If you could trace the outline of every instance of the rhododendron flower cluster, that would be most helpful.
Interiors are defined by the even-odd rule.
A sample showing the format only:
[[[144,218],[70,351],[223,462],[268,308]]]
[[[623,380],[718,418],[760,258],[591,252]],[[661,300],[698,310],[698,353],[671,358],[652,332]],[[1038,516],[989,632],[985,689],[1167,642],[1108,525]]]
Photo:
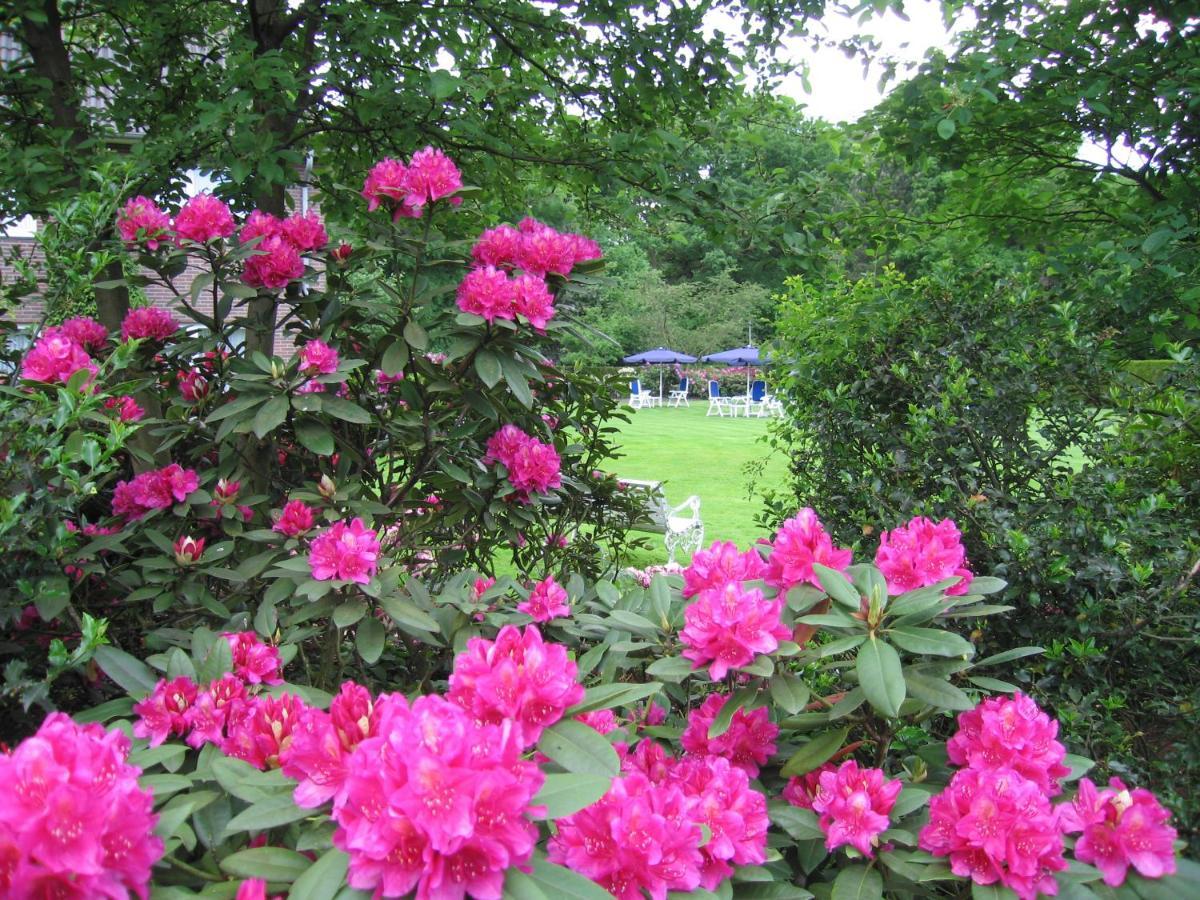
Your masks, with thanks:
[[[152,306],[134,308],[128,312],[122,322],[121,331],[122,340],[144,339],[156,341],[166,341],[176,333],[179,327],[178,323],[169,311]]]
[[[278,648],[262,641],[253,631],[229,632],[223,634],[231,649],[235,674],[246,682],[253,684],[280,684],[283,680],[281,675],[282,661]]]
[[[219,746],[223,754],[240,759],[261,770],[278,768],[292,741],[293,732],[309,708],[301,699],[291,694],[283,694],[277,697],[259,694],[229,708],[226,723],[226,736]]]
[[[0,753],[0,782],[6,787],[0,794],[0,895],[7,897],[127,897],[130,893],[146,899],[153,864],[164,854],[164,842],[154,834],[153,794],[138,784],[139,769],[127,764],[130,742],[120,731],[107,732],[98,724],[80,726],[60,712],[49,714],[35,735],[21,742],[11,753]]]
[[[832,763],[825,763],[820,767],[803,775],[790,778],[782,792],[783,799],[794,806],[805,809],[813,809],[815,801],[821,794],[821,777],[824,772],[836,772],[836,766]]]
[[[811,508],[805,507],[798,514],[781,525],[772,542],[761,541],[773,548],[767,561],[766,583],[779,589],[781,594],[798,585],[806,583],[822,589],[813,567],[817,563],[842,572],[851,564],[852,550],[833,547],[831,539],[816,514]]]
[[[478,721],[495,725],[509,719],[515,727],[514,737],[522,748],[534,745],[545,729],[559,720],[567,708],[583,700],[584,688],[577,681],[578,669],[561,644],[545,643],[536,626],[530,625],[523,629],[508,624],[502,628],[493,642],[482,637],[469,639],[465,650],[458,655],[449,682],[448,699],[467,710]]]
[[[398,160],[386,158],[375,164],[366,177],[361,194],[368,202],[368,211],[373,211],[382,205],[392,210],[394,220],[403,217],[420,218],[426,205],[445,198],[455,207],[461,204],[462,198],[451,196],[462,188],[461,174],[452,161],[441,151],[431,147],[415,152],[407,165]]]
[[[23,359],[20,373],[21,377],[29,380],[50,383],[67,383],[79,371],[86,370],[93,376],[99,373],[99,368],[81,344],[59,328],[51,327],[44,330]]]
[[[285,220],[255,209],[248,217],[239,234],[242,245],[257,240],[253,255],[244,262],[243,279],[250,286],[275,290],[283,288],[292,281],[302,278],[304,274],[303,252],[323,248],[329,241],[320,217],[314,212],[297,213]]]
[[[702,590],[685,611],[685,626],[679,634],[685,648],[682,655],[693,661],[693,669],[709,665],[709,675],[714,681],[722,679],[730,669],[737,669],[751,664],[758,654],[769,654],[777,649],[780,642],[789,639],[792,634],[780,619],[783,602],[782,595],[768,602],[758,589],[744,590],[739,583],[729,583],[723,588]]]
[[[766,566],[760,554],[754,550],[739,552],[735,543],[716,541],[709,548],[695,553],[688,567],[683,570],[684,585],[681,595],[686,598],[698,594],[701,590],[723,588],[726,584],[759,579],[765,574]]]
[[[204,399],[208,394],[210,389],[207,379],[195,368],[177,373],[177,379],[181,396],[187,402],[194,403]]]
[[[571,616],[567,591],[557,583],[553,576],[549,576],[534,586],[528,599],[519,602],[517,610],[530,616],[537,622],[547,622],[553,619]]]
[[[190,494],[198,489],[198,477],[196,472],[173,463],[161,469],[140,473],[130,481],[119,481],[114,490],[112,505],[112,513],[131,521],[140,519],[149,512],[170,507],[173,503],[185,501]]]
[[[1083,832],[1074,847],[1074,855],[1079,861],[1094,865],[1102,872],[1105,883],[1114,887],[1123,884],[1132,865],[1145,878],[1159,878],[1177,871],[1173,843],[1177,836],[1176,830],[1167,824],[1170,814],[1148,790],[1138,788],[1130,791],[1119,778],[1110,778],[1109,788],[1098,791],[1091,779],[1081,778],[1077,795],[1072,803],[1060,806],[1060,814],[1066,833]]]
[[[558,821],[558,834],[548,843],[549,858],[591,878],[619,898],[640,898],[642,889],[659,899],[668,891],[713,890],[733,872],[732,865],[756,865],[765,861],[768,820],[765,796],[750,788],[749,775],[720,756],[688,756],[679,762],[654,741],[644,739],[632,753],[619,744],[623,775],[615,779],[609,792],[597,803]],[[709,829],[710,839],[701,847],[701,824]]]
[[[702,756],[719,756],[725,758],[753,778],[775,752],[779,728],[769,720],[769,712],[765,706],[749,710],[741,707],[734,712],[727,730],[715,738],[707,737],[710,727],[729,698],[724,694],[710,694],[701,706],[689,713],[687,726],[680,738],[683,748],[691,754]]]
[[[553,445],[539,441],[516,426],[508,423],[488,439],[484,463],[500,462],[508,470],[508,479],[515,489],[517,500],[528,503],[533,493],[544,493],[561,486],[561,460]]]
[[[575,720],[587,725],[602,735],[609,734],[617,729],[618,723],[615,715],[611,709],[592,711],[575,716]]]
[[[90,317],[81,316],[71,318],[63,322],[59,327],[60,331],[85,348],[93,351],[101,348],[108,342],[108,331],[101,323]]]
[[[315,524],[315,511],[301,500],[291,500],[285,504],[271,529],[292,538],[301,536],[311,530]]]
[[[135,736],[149,740],[151,746],[157,746],[173,735],[185,735],[190,727],[188,712],[197,697],[200,688],[187,676],[180,676],[169,681],[162,678],[148,696],[133,706],[133,712],[140,717],[134,725],[133,732]]]
[[[312,577],[317,580],[327,580],[334,579],[362,584],[367,584],[378,569],[378,560],[381,548],[375,531],[367,528],[359,517],[349,522],[338,522],[314,538],[311,543],[309,559]]]
[[[873,857],[873,848],[878,845],[878,837],[889,825],[889,815],[902,788],[902,783],[899,779],[887,780],[882,770],[875,768],[861,769],[855,760],[846,760],[835,770],[822,771],[819,777],[819,789],[812,797],[812,809],[820,816],[819,823],[826,836],[826,846],[830,851],[848,843],[866,857]]]
[[[319,340],[312,340],[301,347],[299,353],[299,369],[301,374],[310,375],[332,374],[337,371],[339,360],[339,355],[336,349]]]
[[[159,247],[170,235],[170,218],[153,201],[143,196],[137,196],[127,201],[125,205],[118,213],[116,225],[122,240],[128,244],[142,243],[149,251],[156,251]]]
[[[122,422],[131,423],[138,421],[144,417],[144,411],[134,398],[128,395],[123,395],[119,397],[109,397],[104,401],[105,409],[116,409],[118,417]]]
[[[235,229],[234,219],[228,207],[220,200],[207,193],[200,193],[189,199],[176,216],[173,225],[177,238],[188,240],[203,244],[218,238],[224,238],[232,235]]]
[[[299,782],[294,795],[297,804],[305,808],[314,808],[339,794],[347,778],[346,764],[353,749],[365,739],[376,735],[380,709],[364,687],[347,681],[332,701],[328,712],[317,709],[307,709],[292,731],[292,741],[281,759],[283,773]],[[384,696],[380,701],[387,705]]]
[[[478,266],[492,266],[506,270],[519,269],[528,274],[543,276],[552,273],[567,277],[578,263],[599,258],[603,255],[597,243],[581,235],[560,232],[528,216],[515,228],[509,225],[502,225],[483,232],[472,250],[472,257]]]
[[[1050,797],[1061,792],[1060,780],[1071,772],[1063,762],[1066,752],[1065,747],[1056,739],[1059,723],[1043,712],[1031,698],[1016,691],[1011,698],[1000,696],[990,697],[973,709],[961,713],[958,718],[958,730],[947,743],[947,756],[952,764],[979,769],[1010,768],[1036,784]]]
[[[947,595],[962,595],[967,594],[973,575],[965,566],[965,554],[959,530],[953,520],[947,519],[936,523],[925,517],[917,516],[903,526],[881,533],[875,563],[885,577],[889,594],[896,595],[930,585],[958,575],[962,580],[946,590]]]
[[[1031,699],[1016,692],[1012,698],[992,697],[958,717],[959,729],[946,745],[950,762],[968,767],[957,771],[945,791],[931,800],[929,824],[921,831],[918,846],[936,855],[949,857],[953,872],[981,884],[1003,883],[1024,900],[1031,900],[1040,891],[1053,896],[1057,889],[1053,873],[1064,869],[1061,811],[1052,808],[1049,797],[1061,791],[1060,780],[1070,772],[1062,763],[1066,749],[1055,739],[1058,726]]]
[[[206,542],[204,538],[196,538],[186,535],[182,535],[174,542],[173,549],[176,562],[183,566],[189,566],[198,563],[201,559]]]
[[[930,800],[930,823],[920,831],[919,847],[937,856],[948,856],[953,873],[982,885],[999,882],[1014,891],[1023,900],[1033,900],[1039,891],[1051,896],[1058,892],[1053,873],[1068,868],[1063,856],[1063,838],[1057,814],[1038,785],[1010,769],[1000,768],[979,770],[968,768],[957,771],[945,791]]]
[[[416,889],[416,900],[471,896],[480,900],[500,900],[506,869],[526,869],[539,833],[529,818],[531,801],[544,779],[536,764],[521,759],[521,747],[511,724],[482,724],[461,707],[438,696],[422,696],[409,705],[401,695],[389,695],[375,701],[380,721],[376,734],[356,744],[345,766],[347,777],[334,802],[333,817],[337,824],[332,843],[350,856],[348,882],[352,887],[376,891],[376,896],[401,897]]]

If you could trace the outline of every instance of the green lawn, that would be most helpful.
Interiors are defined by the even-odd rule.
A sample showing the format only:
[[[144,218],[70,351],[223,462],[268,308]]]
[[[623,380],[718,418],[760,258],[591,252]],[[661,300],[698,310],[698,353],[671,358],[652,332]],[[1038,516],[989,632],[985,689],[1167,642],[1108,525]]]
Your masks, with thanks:
[[[700,512],[705,526],[704,546],[715,540],[730,540],[744,548],[764,535],[753,523],[761,505],[750,493],[755,487],[782,487],[786,476],[786,460],[758,439],[766,433],[768,419],[706,416],[707,402],[694,400],[689,408],[652,408],[630,412],[630,423],[621,424],[620,457],[609,462],[605,468],[625,478],[663,482],[668,502],[673,508],[695,493],[701,500]],[[628,562],[639,565],[666,561],[666,552],[659,535],[650,535],[655,550],[650,554],[635,554]],[[753,476],[747,472],[747,465],[765,460],[765,469]]]

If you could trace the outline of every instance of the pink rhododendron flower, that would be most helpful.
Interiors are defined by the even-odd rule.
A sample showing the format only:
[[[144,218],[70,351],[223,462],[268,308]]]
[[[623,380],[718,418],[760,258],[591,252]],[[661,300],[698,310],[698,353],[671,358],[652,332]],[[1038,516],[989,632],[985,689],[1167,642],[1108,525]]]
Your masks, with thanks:
[[[116,729],[108,733],[98,724],[79,726],[63,713],[51,713],[34,736],[24,740],[10,753],[0,753],[0,781],[6,788],[0,795],[0,896],[16,898],[53,898],[147,897],[152,865],[163,855],[163,841],[152,833],[156,822],[152,793],[138,784],[139,769],[127,764],[130,741]]]
[[[308,708],[300,699],[288,693],[277,697],[260,694],[240,704],[230,712],[226,725],[226,736],[221,745],[221,750],[225,755],[240,759],[261,770],[271,769],[280,767],[280,757],[287,752],[292,740],[292,733],[297,723]]]
[[[456,296],[458,308],[464,312],[483,317],[489,324],[498,319],[512,320],[515,316],[516,290],[514,283],[504,271],[491,266],[474,269],[467,273],[458,287]]]
[[[314,209],[306,213],[294,213],[282,222],[281,229],[283,236],[302,253],[321,249],[329,243],[329,238],[319,214]]]
[[[555,273],[567,277],[575,265],[575,241],[571,235],[563,234],[546,225],[527,219],[521,223],[522,238],[517,263],[524,272],[539,276]]]
[[[516,609],[530,616],[537,622],[544,623],[556,618],[570,617],[567,591],[557,583],[553,576],[548,576],[534,587],[529,598],[519,603]]]
[[[267,883],[264,879],[250,878],[241,882],[233,900],[268,900]],[[284,895],[272,895],[271,900],[283,900]]]
[[[301,347],[299,353],[299,368],[301,373],[307,375],[331,374],[337,371],[339,356],[338,351],[319,340],[312,340]]]
[[[256,239],[282,234],[282,221],[274,215],[255,208],[248,216],[239,233],[239,243],[246,244]]]
[[[378,896],[401,897],[415,890],[416,900],[446,900],[468,895],[479,900],[500,900],[507,869],[526,869],[539,833],[530,820],[530,802],[544,780],[535,763],[524,761],[510,725],[483,725],[458,706],[434,695],[417,698],[410,707],[403,697],[394,695],[376,700],[380,719],[377,732],[356,745],[345,767],[347,779],[334,801],[333,816],[337,826],[332,843],[350,856],[348,883],[354,888],[376,891]]]
[[[961,713],[958,718],[959,731],[947,742],[947,755],[952,764],[980,769],[1010,768],[1036,784],[1050,797],[1062,791],[1060,781],[1071,772],[1063,762],[1066,752],[1065,747],[1057,741],[1058,723],[1041,710],[1031,698],[1016,691],[1012,698],[997,696],[986,699],[974,709]]]
[[[596,241],[579,234],[571,234],[567,236],[571,239],[574,255],[575,264],[585,261],[602,258],[603,254],[602,249]]]
[[[190,566],[200,562],[205,546],[205,539],[182,535],[173,543],[174,557],[177,563],[182,566]]]
[[[123,241],[129,244],[143,243],[151,251],[156,251],[163,242],[169,238],[170,218],[153,201],[143,196],[138,196],[127,201],[124,207],[118,211],[116,225]]]
[[[769,654],[779,647],[779,642],[790,638],[792,632],[779,621],[783,600],[782,596],[767,602],[759,590],[743,591],[739,584],[728,584],[724,589],[702,591],[685,610],[685,626],[679,635],[686,648],[681,655],[693,661],[693,669],[708,664],[710,677],[715,681],[723,678],[729,670],[749,665],[758,654]]]
[[[575,719],[589,726],[602,735],[608,734],[616,730],[618,725],[615,715],[611,709],[597,710],[577,715]]]
[[[716,738],[708,738],[708,730],[729,698],[724,694],[710,694],[701,706],[689,713],[687,726],[680,738],[681,745],[688,753],[700,756],[717,756],[725,758],[752,777],[756,777],[760,769],[776,751],[775,740],[779,731],[778,726],[770,722],[768,709],[762,706],[752,710],[741,708],[734,713],[728,729]]]
[[[813,569],[814,562],[839,571],[844,571],[851,563],[852,551],[833,547],[831,539],[813,509],[806,507],[781,525],[771,545],[773,549],[767,561],[766,583],[779,589],[781,594],[797,585],[806,583],[821,589],[820,583]]]
[[[1081,862],[1092,864],[1100,870],[1107,885],[1114,887],[1124,884],[1130,865],[1145,878],[1159,878],[1177,871],[1173,844],[1178,832],[1167,823],[1171,815],[1150,791],[1141,788],[1130,791],[1119,778],[1110,778],[1109,788],[1098,791],[1091,779],[1081,778],[1077,795],[1073,802],[1058,808],[1066,833],[1083,832],[1074,847],[1074,855]]]
[[[188,200],[175,218],[174,229],[178,238],[189,240],[199,243],[205,243],[216,238],[223,238],[232,235],[235,229],[235,223],[227,206],[218,199],[207,193],[200,193]]]
[[[104,325],[90,317],[81,316],[71,318],[63,322],[60,328],[61,333],[67,336],[86,349],[95,350],[99,349],[107,343],[108,337],[108,332]]]
[[[480,602],[485,594],[496,582],[496,578],[481,578],[474,579],[472,586],[472,598],[474,602]]]
[[[823,772],[820,776],[820,790],[813,799],[813,810],[820,815],[819,822],[827,837],[826,846],[830,851],[848,843],[868,858],[873,856],[873,848],[878,845],[878,836],[890,825],[888,817],[902,788],[902,783],[899,779],[887,780],[882,770],[875,768],[860,769],[856,761],[847,759],[836,770]]]
[[[192,369],[177,373],[177,378],[181,395],[185,401],[195,403],[205,398],[208,394],[210,389],[207,380],[197,369]]]
[[[206,743],[221,744],[226,737],[225,730],[230,716],[235,714],[246,701],[247,697],[244,680],[235,674],[229,673],[214,681],[201,690],[185,713],[185,720],[188,730],[187,743],[193,747],[199,747]]]
[[[1009,769],[962,769],[956,772],[947,788],[930,800],[930,822],[920,831],[918,847],[937,856],[948,856],[953,873],[982,885],[999,882],[1014,891],[1023,900],[1034,900],[1039,891],[1051,896],[1058,893],[1054,873],[1068,868],[1063,856],[1063,837],[1058,817],[1040,786]]]
[[[285,287],[291,282],[302,278],[305,270],[304,262],[297,247],[280,234],[273,234],[262,239],[254,249],[256,254],[245,261],[243,269],[243,280],[248,286],[277,290]]]
[[[198,489],[198,476],[194,470],[186,470],[177,464],[172,463],[162,469],[140,473],[129,482],[119,481],[114,490],[112,505],[113,514],[132,520],[140,519],[150,511],[168,508],[175,502],[183,502],[193,492]]]
[[[241,486],[240,481],[221,478],[213,489],[213,498],[210,502],[211,506],[215,508],[218,518],[223,517],[224,511],[230,507],[235,505],[239,495]]]
[[[179,327],[178,323],[168,310],[151,306],[132,309],[122,321],[121,334],[122,340],[143,339],[158,341],[166,341],[176,333]]]
[[[381,394],[389,393],[392,386],[404,380],[405,376],[402,370],[390,376],[381,370],[375,371],[375,379],[378,391]]]
[[[95,375],[99,372],[98,367],[83,347],[59,328],[47,328],[26,355],[22,363],[21,377],[29,380],[49,383],[60,382],[66,384],[78,371],[85,370]]]
[[[539,332],[544,332],[546,326],[555,314],[554,299],[543,278],[530,274],[522,274],[511,280],[514,296],[512,307],[514,312],[524,318]]]
[[[342,242],[337,247],[330,251],[330,257],[339,265],[343,265],[349,258],[352,254],[353,250],[352,246],[348,243]]]
[[[462,188],[461,174],[453,162],[440,150],[429,146],[413,154],[409,162],[405,178],[406,193],[405,204],[417,210],[417,216],[424,204],[449,197]],[[461,198],[452,198],[451,204],[461,205]]]
[[[164,742],[170,735],[184,735],[188,728],[187,713],[198,692],[198,686],[189,678],[181,676],[169,681],[160,678],[151,694],[134,705],[133,710],[140,718],[134,725],[133,732],[135,736],[148,739],[152,747]]]
[[[695,553],[689,566],[683,570],[684,585],[682,594],[685,598],[693,596],[706,589],[720,589],[731,583],[738,583],[762,578],[767,568],[760,554],[753,550],[739,552],[735,543],[716,541],[709,548]]]
[[[643,900],[643,889],[655,900],[665,900],[668,891],[691,891],[700,885],[703,858],[699,848],[701,832],[698,824],[689,818],[693,803],[678,785],[666,782],[656,784],[636,771],[614,779],[610,791],[597,803],[557,821],[558,831],[547,846],[550,861],[562,865],[593,880],[620,900]]]
[[[701,848],[702,862],[700,885],[710,891],[715,890],[722,881],[733,874],[733,866],[758,865],[765,862],[767,834],[769,824],[766,797],[751,788],[748,774],[720,756],[686,757],[672,770],[671,781],[680,786],[692,802],[688,815],[690,820],[708,828],[710,835],[708,842]]]
[[[793,806],[806,809],[813,809],[816,800],[820,795],[822,790],[820,778],[824,772],[836,772],[836,766],[831,763],[827,763],[816,769],[801,776],[791,777],[782,792],[782,797]]]
[[[282,662],[278,648],[265,643],[252,630],[234,633],[224,633],[223,636],[230,646],[233,658],[234,672],[238,677],[251,684],[279,684],[283,682],[281,674]]]
[[[116,409],[120,421],[127,423],[132,423],[140,420],[144,415],[144,410],[139,406],[134,398],[128,395],[123,395],[119,397],[111,397],[106,399],[104,403],[106,409]]]
[[[519,230],[509,225],[501,225],[483,232],[471,251],[472,258],[478,266],[487,266],[511,270],[516,263],[520,252],[522,236]]]
[[[375,531],[367,528],[360,518],[355,518],[349,524],[339,521],[311,541],[309,561],[313,578],[317,580],[337,579],[366,585],[377,570],[380,547]]]
[[[510,423],[503,426],[488,439],[483,463],[488,464],[498,462],[507,466],[530,437],[517,426]]]
[[[377,734],[378,718],[374,701],[366,689],[352,682],[346,682],[331,703],[329,713],[316,709],[307,709],[293,731],[291,744],[281,758],[283,774],[300,781],[294,794],[295,803],[304,808],[315,808],[339,794],[348,776],[346,765],[354,748],[364,740]]]
[[[504,426],[488,440],[484,463],[499,462],[507,468],[509,481],[516,490],[517,500],[528,503],[532,493],[545,493],[561,485],[561,460],[553,445],[542,442],[525,433],[515,425],[509,424]]]
[[[407,205],[405,201],[408,194],[407,176],[408,172],[407,167],[400,161],[390,158],[384,158],[375,164],[366,177],[361,194],[368,202],[368,212],[372,212],[381,205],[387,205],[393,209],[393,220],[403,216],[415,218],[420,217],[420,210]]]
[[[950,595],[966,595],[973,576],[965,567],[965,554],[959,530],[953,520],[947,519],[936,523],[919,515],[903,526],[881,533],[875,563],[885,577],[889,594],[896,595],[930,585],[957,575],[963,578],[945,592]]]
[[[568,658],[566,647],[559,644],[544,642],[536,626],[531,625],[522,630],[509,625],[502,627],[494,642],[480,637],[470,639],[465,650],[457,656],[449,682],[448,699],[467,710],[480,723],[499,724],[510,719],[516,730],[516,739],[525,747],[535,744],[545,729],[559,720],[567,708],[583,699],[584,689],[577,681],[577,665]]]

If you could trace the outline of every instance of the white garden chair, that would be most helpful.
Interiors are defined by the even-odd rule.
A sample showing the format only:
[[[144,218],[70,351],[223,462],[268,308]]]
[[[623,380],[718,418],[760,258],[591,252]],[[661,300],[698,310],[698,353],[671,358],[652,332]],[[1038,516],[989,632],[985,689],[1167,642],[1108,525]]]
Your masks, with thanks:
[[[726,412],[731,410],[729,403],[729,398],[721,397],[719,383],[713,379],[708,382],[708,390],[709,406],[705,416],[711,416],[715,413],[719,416],[724,416]]]
[[[700,497],[692,495],[680,505],[670,510],[666,517],[666,527],[664,539],[669,558],[669,563],[675,563],[676,554],[682,551],[693,554],[698,551],[703,542],[704,529],[700,514]]]
[[[680,379],[678,388],[668,392],[668,405],[677,408],[681,403],[686,406],[691,407],[688,396],[689,388],[689,379],[685,377]]]

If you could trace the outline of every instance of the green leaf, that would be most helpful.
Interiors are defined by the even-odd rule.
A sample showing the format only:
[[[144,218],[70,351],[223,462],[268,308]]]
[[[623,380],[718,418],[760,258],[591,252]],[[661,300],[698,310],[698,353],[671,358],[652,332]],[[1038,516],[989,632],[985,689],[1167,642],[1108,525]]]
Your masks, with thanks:
[[[518,371],[512,370],[505,370],[505,380],[510,390],[519,402],[527,408],[532,408],[533,404],[533,397],[528,384],[526,377]]]
[[[289,408],[289,399],[285,396],[276,396],[268,400],[257,412],[253,421],[253,430],[255,435],[261,439],[271,432],[285,421]]]
[[[279,796],[291,797],[295,786],[294,782],[282,775],[280,770],[261,772],[242,760],[230,757],[218,756],[211,761],[211,768],[213,776],[225,791],[237,798],[251,804]]]
[[[893,821],[897,821],[910,813],[927,805],[933,792],[909,785],[904,786],[889,815]]]
[[[961,690],[943,679],[908,668],[904,670],[904,680],[911,695],[920,701],[939,708],[953,710],[968,710],[974,708],[975,703]]]
[[[1063,779],[1069,782],[1079,779],[1095,766],[1095,762],[1085,757],[1073,754],[1066,754],[1062,762],[1070,768],[1069,774]]]
[[[1167,244],[1171,239],[1175,237],[1176,232],[1170,228],[1163,228],[1155,231],[1148,235],[1142,244],[1142,251],[1147,254],[1153,254]]]
[[[956,128],[956,124],[954,120],[950,118],[943,118],[938,123],[936,127],[937,133],[943,140],[948,140],[955,134]]]
[[[855,865],[842,869],[834,882],[830,900],[880,900],[883,895],[883,880],[878,870],[874,867]]]
[[[756,688],[748,687],[740,689],[731,695],[725,702],[709,727],[707,735],[709,740],[715,739],[728,731],[733,717],[739,709],[745,708],[749,709],[763,704],[756,702],[759,693]]]
[[[343,852],[335,848],[331,848],[321,855],[293,884],[288,896],[302,900],[332,900],[344,886],[350,858]]]
[[[814,895],[810,892],[791,883],[779,882],[745,882],[733,884],[733,900],[810,900]]]
[[[972,900],[1018,900],[1018,896],[1011,890],[1002,886],[994,884],[987,885],[972,883]]]
[[[119,697],[79,713],[75,713],[72,717],[75,721],[81,724],[96,723],[103,723],[114,718],[126,717],[132,714],[133,699],[129,697]]]
[[[258,847],[236,852],[220,861],[220,868],[228,874],[245,878],[258,878],[271,882],[291,883],[308,869],[312,863],[307,857],[293,850],[277,847]]]
[[[533,806],[545,806],[547,810],[545,818],[558,819],[578,811],[596,802],[608,791],[612,784],[612,779],[606,776],[571,773],[562,774],[552,773],[545,776],[544,784],[535,797],[530,801]]]
[[[367,606],[365,601],[360,598],[346,601],[335,608],[332,617],[334,624],[339,628],[346,628],[360,621],[367,612]]]
[[[905,687],[899,655],[889,644],[873,636],[860,648],[857,658],[856,667],[860,685],[867,700],[878,712],[890,719],[899,715],[899,708],[905,697]]]
[[[404,338],[408,345],[414,349],[420,351],[425,351],[428,347],[428,336],[424,328],[414,320],[410,320],[405,325],[403,331]]]
[[[812,810],[795,807],[785,802],[770,803],[769,810],[771,822],[781,828],[796,840],[801,841],[808,840],[825,839],[825,835],[820,825],[816,815]]]
[[[781,770],[782,777],[792,777],[805,774],[818,768],[832,757],[842,747],[849,732],[848,727],[825,732],[814,737],[791,757]]]
[[[506,871],[502,896],[502,900],[549,900],[546,894],[535,880],[528,875],[513,866]]]
[[[646,668],[646,674],[670,683],[680,683],[694,671],[691,660],[681,657],[667,657],[656,661]]]
[[[374,420],[371,413],[356,404],[344,399],[329,395],[322,395],[322,409],[331,416],[356,424],[371,424]]]
[[[374,664],[380,658],[385,644],[386,630],[381,622],[372,616],[368,616],[358,626],[356,630],[356,646],[360,656],[368,664]]]
[[[483,348],[477,354],[474,361],[474,367],[481,380],[489,389],[495,387],[503,376],[503,371],[500,361],[492,351]]]
[[[114,646],[101,646],[96,649],[93,658],[107,676],[136,699],[140,699],[151,692],[159,679],[153,671],[141,661]]]
[[[294,424],[294,428],[297,439],[301,445],[310,451],[320,456],[331,456],[335,449],[335,441],[332,433],[326,424],[310,417],[304,416],[297,419]]]
[[[813,568],[822,586],[833,599],[854,611],[859,611],[861,603],[861,594],[842,573],[818,563],[814,563]]]
[[[619,759],[610,742],[589,726],[567,718],[558,722],[543,733],[538,743],[538,749],[568,771],[573,773],[612,777],[616,776],[619,770]]]
[[[1008,586],[1006,581],[1002,579],[990,576],[977,576],[970,582],[969,593],[984,595],[998,592],[1003,590]]]
[[[623,706],[659,693],[663,686],[659,681],[640,684],[618,683],[600,684],[587,689],[583,700],[565,711],[564,718],[570,718],[583,713]]]
[[[1007,650],[1000,653],[989,656],[976,662],[975,667],[999,664],[1028,656],[1044,653],[1044,648],[1036,646],[1024,646]]]
[[[910,626],[891,628],[887,633],[889,641],[903,649],[916,654],[952,657],[969,657],[974,655],[975,649],[971,643],[956,633],[939,629]]]
[[[1009,682],[984,676],[968,676],[968,680],[973,684],[986,690],[998,693],[1012,693],[1020,689],[1019,687]]]
[[[778,673],[771,678],[769,686],[771,696],[775,703],[790,714],[797,714],[808,702],[811,695],[810,689],[797,676],[786,673]]]
[[[430,73],[430,90],[435,100],[440,101],[451,96],[460,88],[461,80],[448,71],[439,69]]]
[[[414,629],[436,633],[440,631],[440,627],[434,619],[410,601],[393,595],[389,597],[380,598],[378,602],[387,614],[400,626],[406,629]]]
[[[66,607],[70,598],[70,590],[68,580],[64,577],[52,577],[43,579],[38,584],[38,588],[34,598],[34,603],[39,616],[44,622],[52,622]]]
[[[392,343],[383,354],[380,366],[382,372],[388,376],[393,376],[402,371],[409,358],[408,346],[405,342],[398,340]]]
[[[232,650],[227,640],[223,638],[219,638],[212,643],[197,669],[197,679],[201,684],[206,684],[221,677],[233,669],[233,661]]]
[[[636,613],[624,610],[614,610],[610,615],[610,619],[618,624],[620,628],[651,637],[657,636],[661,630],[654,622]]]
[[[283,825],[314,815],[314,811],[298,807],[290,793],[266,798],[253,804],[229,821],[223,831],[226,836],[243,831],[262,831]]]
[[[867,639],[867,634],[861,634],[839,639],[817,647],[813,650],[819,658],[837,655],[848,652],[862,645]]]

